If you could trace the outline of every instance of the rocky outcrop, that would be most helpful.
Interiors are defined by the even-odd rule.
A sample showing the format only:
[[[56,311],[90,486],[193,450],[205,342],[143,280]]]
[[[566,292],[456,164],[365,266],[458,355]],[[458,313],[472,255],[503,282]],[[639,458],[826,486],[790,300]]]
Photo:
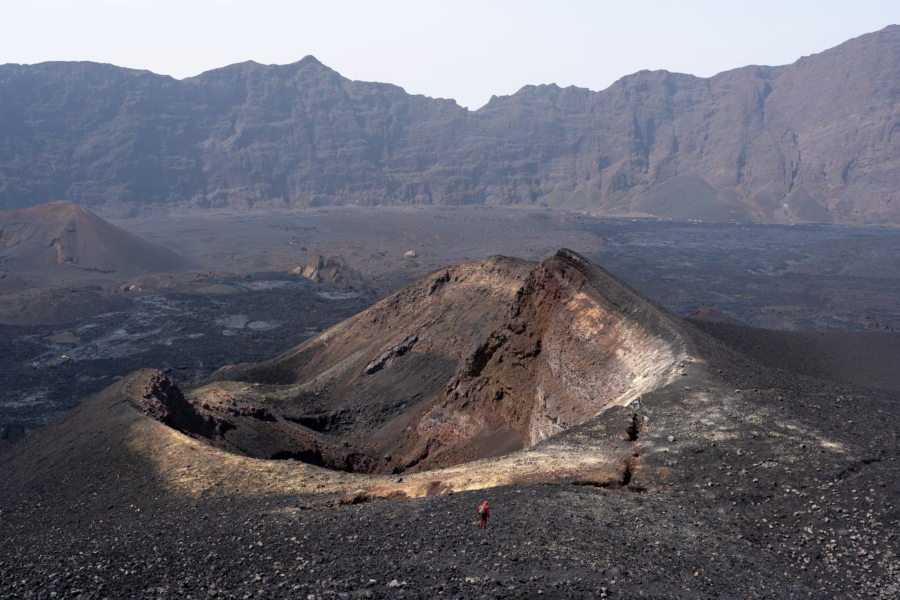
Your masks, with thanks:
[[[305,265],[296,267],[290,271],[292,274],[299,275],[316,283],[336,284],[347,286],[362,285],[362,276],[359,270],[345,264],[341,258],[333,256],[324,256],[320,254],[311,258]]]
[[[170,206],[229,207],[315,206],[325,204],[539,204],[617,214],[643,214],[661,217],[779,222],[900,223],[897,82],[900,78],[900,27],[892,26],[784,67],[743,67],[706,79],[661,71],[633,73],[600,92],[552,85],[528,86],[470,113],[451,101],[409,95],[392,85],[347,80],[310,56],[292,65],[237,64],[180,81],[150,73],[90,63],[48,63],[32,66],[0,66],[0,209],[27,206],[61,197],[110,211],[136,212]]]
[[[369,375],[376,373],[382,369],[394,359],[404,356],[414,345],[418,340],[418,334],[414,333],[409,336],[398,344],[391,347],[364,368],[364,374]]]
[[[153,419],[179,430],[203,436],[208,436],[215,431],[214,423],[200,415],[193,405],[186,400],[177,385],[160,371],[153,369],[142,369],[131,375],[124,384],[125,396],[136,409]]]

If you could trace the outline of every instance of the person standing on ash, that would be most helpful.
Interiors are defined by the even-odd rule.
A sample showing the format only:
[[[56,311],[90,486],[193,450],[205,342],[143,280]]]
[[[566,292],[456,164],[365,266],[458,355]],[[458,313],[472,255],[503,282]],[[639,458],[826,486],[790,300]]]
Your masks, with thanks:
[[[480,518],[480,523],[482,528],[486,528],[486,525],[489,514],[488,502],[484,501],[478,508],[477,511]]]

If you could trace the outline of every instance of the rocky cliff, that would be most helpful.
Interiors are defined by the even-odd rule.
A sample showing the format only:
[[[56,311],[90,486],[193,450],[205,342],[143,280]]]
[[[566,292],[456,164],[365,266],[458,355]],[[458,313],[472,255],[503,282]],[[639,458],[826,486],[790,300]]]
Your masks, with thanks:
[[[645,214],[671,218],[900,224],[900,146],[894,138],[900,134],[900,26],[891,26],[784,67],[742,67],[706,79],[660,71],[643,71],[623,78],[604,91],[532,85],[470,113],[451,101],[409,95],[393,85],[350,81],[310,57],[290,65],[237,64],[180,81],[146,72],[89,63],[53,63],[0,66],[0,208],[16,208],[64,198],[111,212],[131,212],[176,206],[236,208],[333,204],[541,204],[613,214]]]

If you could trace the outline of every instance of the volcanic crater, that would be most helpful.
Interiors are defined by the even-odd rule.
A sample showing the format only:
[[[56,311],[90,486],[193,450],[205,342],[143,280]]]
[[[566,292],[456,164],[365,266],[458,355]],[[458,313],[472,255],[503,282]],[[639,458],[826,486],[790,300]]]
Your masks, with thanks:
[[[139,407],[147,414],[191,436],[240,455],[268,459],[293,459],[331,469],[363,473],[396,474],[451,466],[529,448],[551,436],[577,426],[613,406],[622,407],[686,374],[684,363],[693,361],[689,338],[680,332],[684,324],[576,253],[565,249],[540,264],[501,256],[442,269],[286,353],[267,362],[224,367],[200,385],[182,391],[159,375],[138,398]],[[622,426],[622,433],[633,441],[640,425],[637,421]]]
[[[0,455],[0,524],[7,537],[0,558],[0,597],[81,596],[202,595],[221,597],[603,597],[897,597],[900,569],[897,562],[896,376],[881,390],[862,387],[877,360],[847,352],[842,384],[761,365],[730,346],[768,348],[791,366],[816,366],[815,354],[776,354],[784,338],[734,325],[706,328],[671,315],[572,252],[564,251],[539,264],[498,257],[441,270],[274,360],[225,368],[205,383],[182,389],[160,371],[146,368],[126,376]],[[492,506],[490,528],[478,528],[474,508],[487,498]]]

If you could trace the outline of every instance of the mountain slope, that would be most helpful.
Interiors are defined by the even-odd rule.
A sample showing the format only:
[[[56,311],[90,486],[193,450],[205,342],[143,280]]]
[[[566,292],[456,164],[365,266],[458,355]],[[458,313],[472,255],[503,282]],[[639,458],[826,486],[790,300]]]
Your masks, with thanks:
[[[54,63],[0,66],[0,208],[25,207],[53,198],[65,198],[110,211],[131,212],[170,206],[235,207],[335,204],[542,204],[616,214],[645,214],[676,218],[900,224],[897,83],[900,79],[900,26],[892,26],[782,67],[743,67],[705,79],[660,71],[635,73],[598,92],[552,85],[528,86],[511,96],[494,99],[478,111],[468,112],[451,101],[412,96],[393,85],[350,81],[310,57],[292,65],[272,66],[244,62],[180,81],[143,72],[89,63]]]

